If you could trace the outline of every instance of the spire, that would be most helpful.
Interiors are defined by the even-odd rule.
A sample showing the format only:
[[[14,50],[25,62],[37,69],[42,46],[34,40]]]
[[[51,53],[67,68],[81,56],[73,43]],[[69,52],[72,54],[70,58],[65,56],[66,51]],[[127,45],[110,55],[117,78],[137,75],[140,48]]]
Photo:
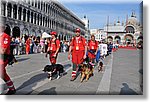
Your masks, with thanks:
[[[120,23],[119,16],[118,19],[117,23]]]
[[[128,13],[126,16],[126,26],[128,22]]]
[[[134,16],[136,19],[136,15],[134,10]]]
[[[132,10],[132,14],[131,17],[134,17],[134,14]]]
[[[122,21],[122,27],[124,25],[124,21]]]
[[[116,19],[114,22],[114,26],[116,26]]]
[[[134,10],[132,10],[132,12],[131,17],[135,17],[136,19],[136,15]]]

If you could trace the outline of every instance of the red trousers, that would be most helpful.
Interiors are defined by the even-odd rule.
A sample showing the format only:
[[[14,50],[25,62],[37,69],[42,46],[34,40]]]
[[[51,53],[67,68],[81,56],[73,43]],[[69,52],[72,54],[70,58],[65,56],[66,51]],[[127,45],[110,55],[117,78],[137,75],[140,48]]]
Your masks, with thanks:
[[[83,59],[85,52],[86,51],[83,50],[79,51],[72,51],[72,62],[75,64],[81,64],[82,63],[84,59]]]
[[[15,88],[12,81],[11,80],[6,71],[6,67],[8,63],[8,61],[7,59],[4,63],[1,59],[0,61],[0,76],[5,82],[9,89],[10,90],[14,90]]]
[[[76,74],[78,70],[77,71],[77,66],[78,68],[80,64],[83,63],[84,59],[83,59],[85,52],[86,51],[82,50],[80,51],[73,51],[72,54],[72,60],[73,66],[72,73],[72,77],[76,77]]]
[[[26,54],[29,54],[30,50],[30,45],[26,45]]]
[[[55,58],[54,56],[55,52],[51,52],[49,56],[49,61],[50,59],[51,64],[56,64],[57,56],[57,54]]]
[[[90,52],[88,52],[88,57],[91,59],[95,59],[96,55]]]

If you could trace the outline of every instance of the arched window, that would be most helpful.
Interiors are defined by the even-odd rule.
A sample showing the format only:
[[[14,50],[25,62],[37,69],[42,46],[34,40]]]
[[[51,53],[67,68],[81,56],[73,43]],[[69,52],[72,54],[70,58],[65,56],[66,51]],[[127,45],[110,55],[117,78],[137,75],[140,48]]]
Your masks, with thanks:
[[[46,3],[46,10],[45,10],[47,14],[47,10],[48,6]]]
[[[48,26],[47,26],[49,29],[49,18],[48,21]]]
[[[33,12],[31,12],[31,23],[33,23]]]
[[[28,4],[30,4],[30,0],[28,0]]]
[[[28,9],[27,16],[27,22],[30,22],[30,11]]]
[[[23,21],[26,21],[26,9],[24,9],[23,12]]]
[[[36,13],[35,12],[34,19],[34,24],[36,24],[36,19],[37,21],[36,17]]]
[[[1,15],[5,16],[5,11],[6,7],[5,9],[6,4],[2,3],[1,6]]]
[[[40,1],[38,0],[38,9],[40,9]]]
[[[43,11],[45,12],[45,1],[44,4],[43,9],[44,7]]]
[[[42,27],[42,14],[40,17],[40,24]]]
[[[9,3],[7,6],[7,17],[11,17],[12,7],[13,6]]]
[[[134,35],[135,31],[134,27],[131,26],[127,26],[126,29],[126,33],[133,33]]]
[[[47,27],[47,17],[45,20],[45,27]]]
[[[41,1],[41,10],[43,10],[43,1]]]
[[[20,6],[18,12],[18,16],[19,18],[17,19],[21,20],[22,10],[22,8]]]
[[[32,6],[34,6],[34,0],[31,1]]]
[[[43,27],[45,24],[45,17],[43,17]]]
[[[37,7],[37,5],[38,1],[36,0],[35,1],[35,7]]]
[[[38,13],[37,21],[37,25],[39,25],[39,20],[40,18]]]

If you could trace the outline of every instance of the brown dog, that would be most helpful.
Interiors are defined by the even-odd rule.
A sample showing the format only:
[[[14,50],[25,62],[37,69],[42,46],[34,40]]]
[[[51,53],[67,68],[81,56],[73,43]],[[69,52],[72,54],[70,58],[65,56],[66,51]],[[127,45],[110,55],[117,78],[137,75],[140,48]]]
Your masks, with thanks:
[[[85,77],[86,83],[88,81],[91,76],[93,76],[93,66],[92,66],[88,64],[82,64],[81,67],[81,75],[80,82],[84,82],[83,81]]]

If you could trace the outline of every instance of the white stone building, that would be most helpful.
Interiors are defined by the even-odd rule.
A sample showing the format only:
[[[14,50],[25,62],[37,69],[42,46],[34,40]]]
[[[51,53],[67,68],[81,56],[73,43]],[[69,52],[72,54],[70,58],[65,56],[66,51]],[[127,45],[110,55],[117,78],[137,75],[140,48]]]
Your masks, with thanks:
[[[83,19],[82,17],[82,22],[84,22],[85,26],[85,31],[86,29],[85,33],[85,37],[88,41],[90,38],[90,31],[89,24],[89,20],[85,15]]]
[[[70,40],[74,34],[76,28],[80,28],[83,36],[85,33],[85,26],[84,22],[80,19],[74,14],[69,10],[57,1],[55,0],[0,0],[1,4],[0,8],[1,12],[0,11],[0,16],[2,20],[5,24],[6,25],[6,29],[5,32],[10,35],[14,37],[20,37],[24,34],[28,35],[41,36],[41,35],[43,32],[47,32],[48,34],[52,31],[57,31],[58,33],[58,38],[61,40]]]
[[[142,26],[136,17],[135,13],[133,12],[132,11],[131,17],[125,21],[127,23],[123,23],[122,21],[122,24],[119,20],[115,23],[113,25],[109,24],[104,27],[104,31],[107,32],[107,41],[110,42],[122,44],[137,44],[135,43],[139,42],[139,40],[143,39],[142,34]]]

